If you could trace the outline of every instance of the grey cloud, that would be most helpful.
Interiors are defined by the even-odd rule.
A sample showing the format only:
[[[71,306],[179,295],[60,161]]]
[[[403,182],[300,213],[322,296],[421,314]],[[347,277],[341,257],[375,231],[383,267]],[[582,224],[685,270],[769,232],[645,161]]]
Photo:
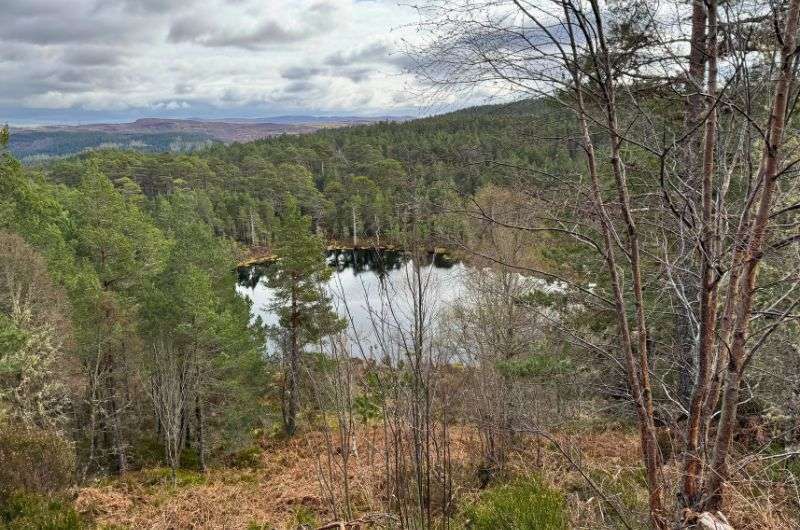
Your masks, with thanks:
[[[311,82],[307,81],[295,81],[291,83],[284,89],[286,93],[292,94],[305,93],[311,92],[317,88],[315,84]]]
[[[113,68],[100,65],[89,67],[73,68],[69,67],[52,69],[49,73],[39,75],[41,79],[46,86],[46,90],[41,90],[40,93],[55,91],[67,93],[107,91],[113,91],[140,84],[146,79],[145,73],[131,72],[123,68]]]
[[[280,17],[264,16],[273,0],[107,0],[0,0],[3,28],[0,32],[0,108],[18,109],[21,116],[26,108],[82,110],[120,107],[161,109],[205,105],[209,108],[259,108],[289,104],[297,108],[329,105],[346,106],[363,94],[386,90],[386,83],[375,74],[382,64],[397,64],[388,46],[379,43],[347,48],[348,43],[372,42],[391,21],[382,13],[375,22],[352,16],[353,7],[338,12],[340,0],[280,0]],[[230,49],[269,50],[269,54],[230,53]],[[186,43],[194,49],[177,50],[170,43]],[[323,43],[317,36],[335,30]],[[374,101],[387,101],[385,92]],[[348,80],[354,84],[341,93]],[[343,52],[324,57],[340,48]]]
[[[325,1],[320,1],[311,5],[308,12],[321,16],[330,16],[334,15],[338,8],[333,4],[329,2]]]
[[[194,92],[194,86],[188,83],[183,82],[175,85],[174,90],[176,94],[183,95],[190,94]]]
[[[2,8],[4,17],[14,17],[18,16],[27,17],[37,16],[42,13],[55,12],[61,11],[66,4],[60,0],[4,0]]]
[[[131,12],[144,13],[165,13],[174,11],[177,9],[184,8],[197,2],[193,0],[182,0],[178,1],[172,0],[121,0],[125,9]]]
[[[371,63],[378,63],[394,65],[401,68],[405,68],[409,66],[409,60],[405,55],[394,52],[385,44],[380,42],[375,42],[359,49],[354,50],[347,52],[338,52],[328,55],[325,60],[325,64],[332,66],[351,66],[356,64]]]
[[[324,68],[320,67],[310,66],[308,67],[290,67],[281,71],[281,76],[290,81],[308,81],[316,77],[324,76],[333,77],[344,77],[356,83],[359,83],[368,79],[372,73],[372,69],[364,67],[343,67],[339,68],[329,67]]]
[[[1,11],[3,16],[3,29],[0,33],[0,41],[7,43],[12,42],[40,45],[49,45],[129,42],[135,35],[151,30],[150,25],[138,17],[128,16],[120,16],[118,11],[96,12],[90,2],[78,0],[4,0]]]
[[[347,68],[339,71],[339,75],[347,78],[356,83],[359,83],[366,80],[371,76],[372,70],[368,68]]]
[[[4,43],[0,48],[0,62],[21,62],[26,61],[37,62],[42,59],[42,51],[37,47],[20,43]]]
[[[90,47],[82,46],[80,47],[71,47],[64,51],[62,58],[64,62],[71,65],[80,66],[115,65],[123,62],[124,53],[121,49],[106,47]]]
[[[129,29],[120,24],[99,25],[88,20],[74,20],[66,22],[53,20],[41,20],[32,18],[19,21],[3,32],[2,39],[9,41],[22,42],[41,45],[49,45],[88,42],[110,42],[119,39],[127,34]]]
[[[281,75],[284,79],[291,80],[306,80],[324,73],[323,69],[316,67],[290,67],[281,71]]]
[[[169,32],[168,41],[175,43],[189,42],[208,47],[232,47],[250,50],[258,50],[270,45],[294,43],[309,39],[319,32],[325,30],[323,18],[312,13],[304,26],[295,28],[284,27],[274,20],[267,19],[260,22],[256,27],[249,30],[243,30],[239,28],[228,28],[215,26],[208,20],[194,16],[181,18],[173,23]],[[334,6],[323,8],[326,14]],[[322,8],[317,8],[317,15]]]

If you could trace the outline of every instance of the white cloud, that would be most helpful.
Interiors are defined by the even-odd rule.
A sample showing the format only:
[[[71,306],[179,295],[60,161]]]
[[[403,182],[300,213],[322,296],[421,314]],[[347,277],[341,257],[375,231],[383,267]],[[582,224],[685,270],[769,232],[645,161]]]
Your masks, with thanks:
[[[4,31],[0,33],[0,78],[4,79],[0,99],[0,122],[5,114],[24,115],[27,109],[72,109],[78,118],[82,111],[99,110],[140,109],[143,114],[178,112],[241,112],[260,114],[307,111],[332,112],[389,113],[423,103],[403,95],[410,77],[401,74],[404,61],[395,44],[409,31],[405,27],[414,20],[414,10],[388,1],[339,0],[209,0],[205,2],[150,0],[4,0]]]

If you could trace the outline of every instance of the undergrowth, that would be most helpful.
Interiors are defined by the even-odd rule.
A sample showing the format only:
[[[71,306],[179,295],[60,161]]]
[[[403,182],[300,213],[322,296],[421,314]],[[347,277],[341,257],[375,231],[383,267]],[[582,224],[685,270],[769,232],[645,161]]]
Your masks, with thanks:
[[[466,507],[462,513],[462,524],[464,528],[474,530],[564,530],[568,528],[568,519],[563,494],[549,487],[536,477],[518,480],[486,490],[476,501]]]
[[[86,520],[79,515],[70,503],[59,499],[52,499],[45,496],[31,493],[16,493],[7,498],[0,506],[0,529],[7,530],[81,530],[91,528]]]

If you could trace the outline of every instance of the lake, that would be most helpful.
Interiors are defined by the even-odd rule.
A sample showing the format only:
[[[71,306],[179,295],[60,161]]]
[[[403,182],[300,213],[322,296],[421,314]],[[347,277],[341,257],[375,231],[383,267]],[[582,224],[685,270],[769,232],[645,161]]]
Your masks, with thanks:
[[[414,283],[414,262],[407,253],[395,251],[350,250],[328,252],[327,257],[328,264],[334,271],[325,288],[332,299],[336,311],[350,323],[348,334],[353,339],[356,333],[366,347],[376,347],[378,340],[377,328],[408,327],[413,320]],[[454,303],[464,291],[463,277],[466,266],[461,262],[452,260],[441,254],[429,253],[420,258],[420,280],[431,318]],[[277,315],[268,309],[273,293],[261,280],[269,264],[239,268],[238,274],[237,291],[253,301],[253,317],[260,316],[265,324],[274,325],[278,323]]]

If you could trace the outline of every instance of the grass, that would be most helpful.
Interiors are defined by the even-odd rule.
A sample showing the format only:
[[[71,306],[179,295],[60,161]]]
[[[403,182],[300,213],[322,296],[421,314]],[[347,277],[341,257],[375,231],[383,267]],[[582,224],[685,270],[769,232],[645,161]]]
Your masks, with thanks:
[[[0,504],[0,529],[7,530],[81,530],[89,527],[87,521],[77,513],[70,503],[61,500],[30,493],[18,493],[13,495]]]
[[[477,501],[466,507],[462,514],[462,523],[464,528],[478,530],[564,530],[568,528],[568,518],[563,495],[558,491],[549,487],[537,478],[528,478],[515,481],[489,489],[482,494]]]

